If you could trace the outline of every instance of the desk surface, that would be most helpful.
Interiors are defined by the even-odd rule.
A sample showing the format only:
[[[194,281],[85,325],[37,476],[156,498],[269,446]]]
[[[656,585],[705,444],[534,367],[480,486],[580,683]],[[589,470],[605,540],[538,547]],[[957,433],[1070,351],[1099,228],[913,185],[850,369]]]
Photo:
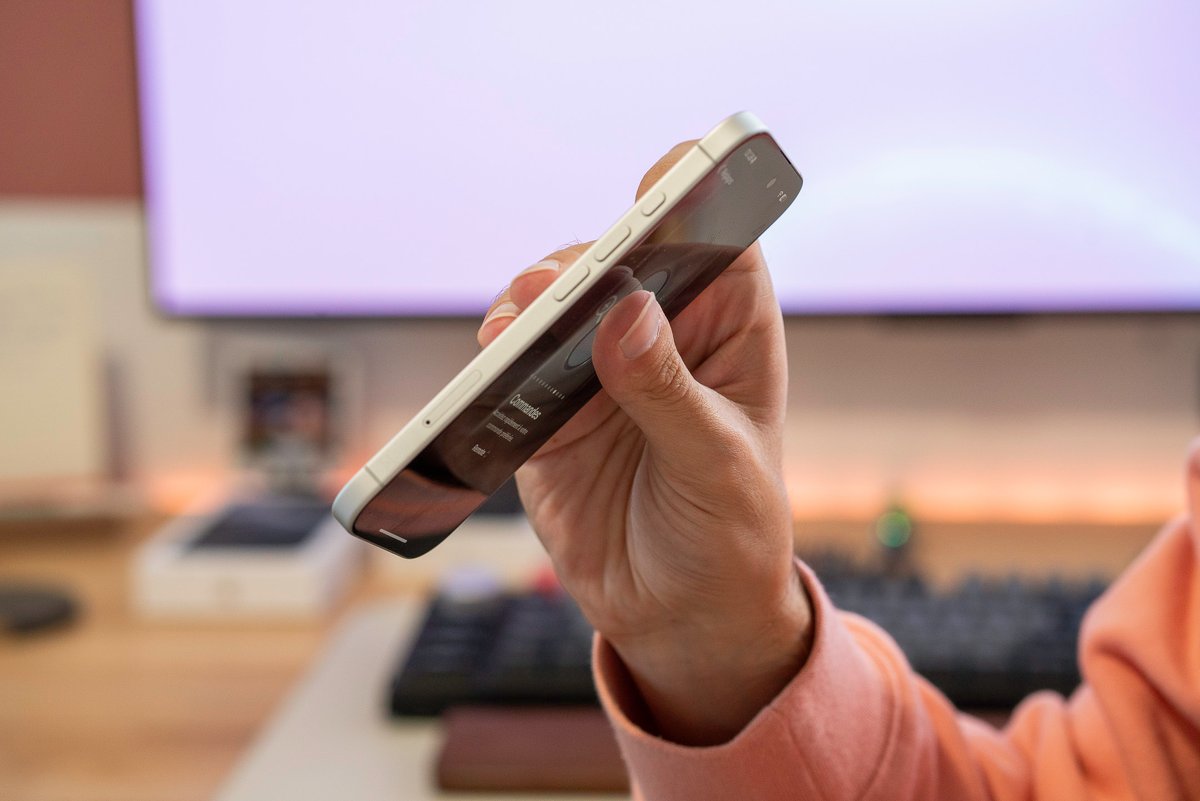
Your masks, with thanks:
[[[169,624],[139,620],[127,606],[128,572],[132,551],[156,524],[147,522],[104,532],[30,534],[0,532],[0,577],[57,581],[72,587],[84,603],[83,618],[69,630],[22,640],[0,640],[0,797],[8,801],[187,801],[210,798],[223,786],[243,755],[309,665],[316,660],[335,625],[366,603],[410,592],[422,582],[396,582],[394,571],[373,569],[335,613],[320,622],[285,624]],[[965,556],[1006,567],[1023,548],[1017,541],[1027,534],[1031,548],[1020,566],[1036,570],[1061,559],[1068,570],[1113,570],[1126,563],[1153,534],[1156,527],[1148,526],[1076,527],[1056,544],[1047,544],[1045,531],[986,536],[1002,529],[986,528],[973,537],[969,527],[960,527],[960,536],[940,536],[932,529],[921,559],[933,573],[949,575]],[[822,542],[846,536],[852,547],[860,539],[864,524],[802,526],[801,539],[811,541],[813,531],[832,532]]]
[[[69,629],[36,637],[0,640],[0,798],[27,801],[55,799],[149,801],[208,799],[306,664],[318,653],[330,622],[277,626],[161,624],[138,620],[129,607],[127,587],[131,555],[138,542],[156,526],[150,522],[101,533],[0,536],[0,577],[60,582],[70,587],[83,603],[82,619]]]
[[[440,799],[467,801],[508,801],[525,796],[501,793],[439,793],[435,787],[434,767],[442,737],[436,722],[388,720],[382,711],[382,692],[397,655],[419,622],[424,605],[416,598],[359,605],[345,618],[316,664],[309,670],[234,771],[215,801],[257,801],[268,798],[284,798],[290,801],[324,801],[342,796],[360,801],[432,801]],[[532,794],[539,801],[569,801],[579,794]],[[628,795],[588,794],[590,801],[623,801]]]

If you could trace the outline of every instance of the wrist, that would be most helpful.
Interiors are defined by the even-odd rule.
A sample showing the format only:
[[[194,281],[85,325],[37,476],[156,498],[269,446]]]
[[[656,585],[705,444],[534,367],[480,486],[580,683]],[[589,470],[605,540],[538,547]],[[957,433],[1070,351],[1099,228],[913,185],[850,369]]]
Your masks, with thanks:
[[[720,744],[733,738],[799,673],[808,657],[812,642],[813,616],[811,602],[797,571],[791,566],[790,579],[775,600],[734,615],[693,618],[655,633],[610,643],[627,668],[651,719],[646,723],[661,736],[684,745],[700,746]]]

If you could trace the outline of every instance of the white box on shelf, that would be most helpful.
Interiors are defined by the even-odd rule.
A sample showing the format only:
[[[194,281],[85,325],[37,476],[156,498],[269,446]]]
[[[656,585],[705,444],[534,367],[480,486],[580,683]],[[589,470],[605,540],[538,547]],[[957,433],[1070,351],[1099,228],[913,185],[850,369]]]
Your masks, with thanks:
[[[133,567],[133,601],[137,612],[148,617],[205,619],[254,618],[300,618],[316,616],[330,610],[362,567],[365,545],[346,533],[330,514],[321,519],[301,542],[288,546],[262,547],[231,545],[196,548],[196,544],[233,505],[227,503],[211,513],[181,516],[167,524],[138,550]]]

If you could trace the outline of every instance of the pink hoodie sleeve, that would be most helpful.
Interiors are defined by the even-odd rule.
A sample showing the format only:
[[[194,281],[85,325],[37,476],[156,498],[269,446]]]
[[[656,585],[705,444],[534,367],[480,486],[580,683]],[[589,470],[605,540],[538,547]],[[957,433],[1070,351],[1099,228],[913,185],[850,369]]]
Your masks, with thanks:
[[[1069,699],[1041,692],[1023,701],[1002,731],[956,711],[938,692],[911,671],[901,652],[884,632],[863,619],[836,611],[815,577],[800,567],[816,610],[814,647],[806,664],[790,684],[731,741],[715,747],[685,747],[658,738],[641,728],[640,699],[619,657],[604,641],[597,641],[595,668],[602,702],[612,721],[638,795],[648,801],[719,799],[858,801],[974,800],[1072,801],[1086,799],[1200,799],[1200,525],[1200,446],[1189,459],[1189,514],[1172,522],[1093,606],[1083,624],[1080,652],[1084,683]]]

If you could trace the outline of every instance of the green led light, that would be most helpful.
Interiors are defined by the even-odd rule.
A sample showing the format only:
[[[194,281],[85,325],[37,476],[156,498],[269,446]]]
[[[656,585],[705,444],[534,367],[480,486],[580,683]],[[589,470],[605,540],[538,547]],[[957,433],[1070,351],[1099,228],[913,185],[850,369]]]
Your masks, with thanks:
[[[906,544],[911,537],[913,529],[912,519],[902,511],[894,510],[882,515],[877,519],[875,529],[876,537],[882,545],[891,548],[898,548]]]

